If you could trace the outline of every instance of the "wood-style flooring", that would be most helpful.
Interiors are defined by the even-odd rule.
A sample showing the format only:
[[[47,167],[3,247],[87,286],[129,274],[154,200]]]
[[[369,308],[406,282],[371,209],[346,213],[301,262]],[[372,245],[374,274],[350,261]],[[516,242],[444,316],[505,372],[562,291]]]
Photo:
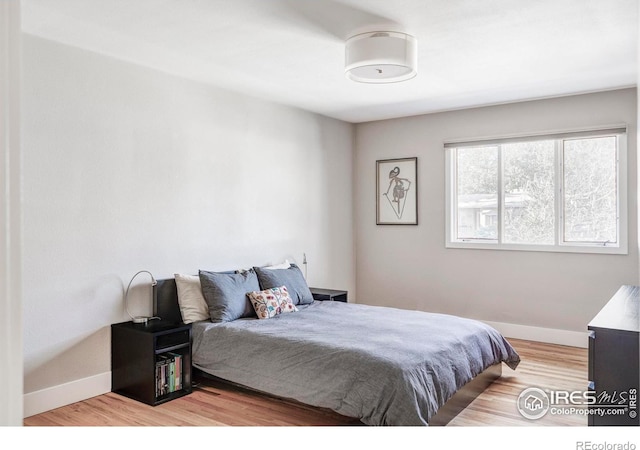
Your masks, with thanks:
[[[207,380],[196,385],[192,394],[155,407],[146,405],[113,393],[109,393],[24,419],[24,425],[44,427],[55,426],[228,426],[345,426],[360,425],[359,421],[324,410],[238,388],[225,383]],[[522,358],[522,362],[514,372],[504,364],[502,377],[494,383],[447,425],[454,426],[587,426],[586,415],[547,415],[540,420],[528,420],[520,415],[516,407],[516,401],[519,394],[528,387],[557,390],[585,390],[587,385],[587,349],[578,348],[513,339],[509,339]]]

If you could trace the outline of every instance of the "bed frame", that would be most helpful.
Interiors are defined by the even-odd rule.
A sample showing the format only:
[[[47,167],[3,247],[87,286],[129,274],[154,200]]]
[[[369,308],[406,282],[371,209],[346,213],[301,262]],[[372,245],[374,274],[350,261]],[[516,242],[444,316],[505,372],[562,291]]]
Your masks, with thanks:
[[[464,386],[445,403],[429,421],[429,426],[443,426],[448,423],[469,405],[498,378],[502,376],[502,364],[498,363],[489,367]],[[161,318],[161,320],[176,323],[182,323],[182,318],[179,307],[175,279],[159,279],[153,289],[153,296],[154,316]],[[221,381],[237,387],[235,383],[215,378],[217,381]]]

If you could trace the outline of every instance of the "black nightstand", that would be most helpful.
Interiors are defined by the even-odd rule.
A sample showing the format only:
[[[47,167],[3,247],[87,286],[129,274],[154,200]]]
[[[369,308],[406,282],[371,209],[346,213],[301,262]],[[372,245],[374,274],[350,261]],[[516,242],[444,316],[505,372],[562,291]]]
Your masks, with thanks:
[[[191,357],[191,324],[178,324],[159,321],[151,321],[146,324],[137,324],[126,322],[111,325],[111,346],[112,392],[134,399],[153,406],[163,403],[188,394],[192,392]]]
[[[313,296],[314,300],[325,301],[333,301],[348,302],[347,297],[347,291],[318,288],[310,288],[311,292]]]

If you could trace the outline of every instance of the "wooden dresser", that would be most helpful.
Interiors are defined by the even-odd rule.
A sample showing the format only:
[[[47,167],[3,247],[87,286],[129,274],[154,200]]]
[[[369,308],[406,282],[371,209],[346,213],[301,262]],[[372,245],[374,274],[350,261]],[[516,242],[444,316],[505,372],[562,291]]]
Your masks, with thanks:
[[[589,335],[589,389],[596,392],[596,404],[589,407],[588,425],[593,426],[638,426],[640,422],[638,416],[638,391],[640,383],[639,358],[640,346],[640,318],[639,314],[640,294],[640,287],[626,285],[621,287],[597,315],[588,325]],[[602,411],[608,408],[608,414],[599,414],[597,408]]]

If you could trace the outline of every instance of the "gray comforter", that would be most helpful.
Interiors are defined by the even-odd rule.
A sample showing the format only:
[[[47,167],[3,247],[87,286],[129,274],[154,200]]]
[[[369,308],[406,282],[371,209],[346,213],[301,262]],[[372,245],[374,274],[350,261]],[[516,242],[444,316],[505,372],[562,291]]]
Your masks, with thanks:
[[[426,425],[439,408],[462,386],[491,365],[502,361],[514,370],[521,360],[515,350],[495,329],[481,322],[447,315],[347,303],[317,301],[293,313],[283,314],[267,320],[241,319],[224,323],[197,322],[193,327],[193,365],[214,376],[270,394],[329,409],[346,416],[358,418],[367,425]]]

